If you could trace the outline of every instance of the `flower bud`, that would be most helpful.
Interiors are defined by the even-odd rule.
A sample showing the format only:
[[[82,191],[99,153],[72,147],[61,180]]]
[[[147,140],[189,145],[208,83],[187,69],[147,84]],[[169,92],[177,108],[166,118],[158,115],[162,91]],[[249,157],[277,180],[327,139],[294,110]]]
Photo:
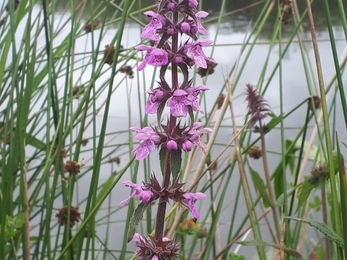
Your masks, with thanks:
[[[175,8],[175,4],[173,2],[169,2],[167,5],[167,9],[171,11]]]
[[[193,146],[192,142],[191,142],[187,140],[182,144],[182,149],[187,152],[191,151],[193,147]]]
[[[182,22],[181,25],[181,29],[182,33],[188,33],[189,32],[191,28],[189,24],[190,23],[184,22]]]
[[[157,92],[156,90],[155,97],[158,101],[162,100],[164,96],[164,92],[160,90],[158,90]]]
[[[177,150],[178,148],[178,147],[177,143],[173,140],[169,140],[167,143],[167,149],[172,150]]]
[[[180,56],[176,56],[175,59],[175,63],[178,64],[185,62],[184,61],[182,57]]]
[[[175,29],[171,27],[169,27],[166,32],[168,33],[166,34],[173,35],[175,33]]]

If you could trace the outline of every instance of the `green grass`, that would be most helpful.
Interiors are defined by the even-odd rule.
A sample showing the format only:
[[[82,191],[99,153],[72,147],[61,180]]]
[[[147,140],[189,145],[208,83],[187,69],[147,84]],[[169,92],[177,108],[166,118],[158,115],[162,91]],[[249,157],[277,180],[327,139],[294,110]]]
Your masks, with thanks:
[[[346,58],[340,43],[347,40],[346,4],[340,0],[332,11],[327,0],[321,1],[322,13],[317,13],[317,1],[312,2],[313,18],[309,1],[300,4],[300,9],[293,0],[291,21],[287,26],[282,22],[283,8],[274,1],[261,1],[232,13],[225,9],[229,1],[220,1],[220,14],[205,19],[207,29],[213,26],[215,34],[208,35],[217,43],[208,51],[220,63],[217,58],[221,49],[237,55],[216,67],[216,73],[202,79],[197,74],[193,74],[195,84],[206,84],[212,91],[201,98],[201,105],[206,114],[195,116],[214,131],[206,138],[208,153],[203,155],[199,150],[184,154],[181,173],[181,179],[189,190],[204,192],[209,198],[197,204],[202,215],[195,225],[188,221],[191,216],[187,210],[171,203],[167,212],[166,235],[177,239],[181,244],[181,259],[232,259],[231,254],[241,243],[241,250],[237,253],[251,259],[311,259],[311,253],[317,253],[317,259],[328,259],[329,252],[332,259],[343,260],[347,254],[347,206],[346,202],[347,180],[343,156],[346,150],[347,105],[345,95],[346,75],[345,70]],[[158,70],[137,73],[136,67],[141,58],[134,48],[139,43],[141,28],[148,22],[141,13],[154,8],[152,0],[145,4],[142,0],[110,2],[77,1],[34,1],[22,0],[17,7],[12,1],[1,6],[0,19],[0,246],[0,259],[134,259],[134,244],[126,242],[126,230],[137,201],[133,200],[127,207],[121,208],[118,203],[129,195],[129,190],[123,187],[122,181],[131,179],[134,183],[146,180],[153,171],[159,174],[158,153],[154,152],[147,161],[137,162],[131,152],[135,144],[129,127],[155,124],[155,117],[145,116],[144,107],[147,96],[143,94],[148,88],[156,86]],[[252,83],[266,99],[277,102],[271,105],[273,113],[266,118],[267,125],[264,134],[254,133],[249,129],[244,95],[246,83]],[[230,16],[246,11],[252,13],[253,21],[243,32],[243,41],[220,44],[223,27]],[[297,68],[288,68],[286,60],[293,47],[299,55],[304,75],[301,91],[308,96],[288,103],[288,76],[296,78]],[[156,205],[148,208],[139,227],[140,234],[152,233],[155,227]],[[326,163],[328,178],[315,186],[308,181],[311,169]],[[258,145],[263,157],[256,162],[247,153],[253,145]],[[66,161],[75,161],[81,167],[78,173],[65,172]],[[322,16],[327,39],[320,38],[321,33],[314,26],[318,21],[318,16]],[[60,225],[56,216],[65,205],[67,217],[65,225]],[[311,97],[315,95],[321,99],[321,109],[312,109]],[[133,80],[120,70],[126,64],[134,69]],[[329,48],[330,60],[322,56],[322,46]],[[85,23],[98,19],[98,24],[91,23],[90,32],[85,32]],[[217,110],[218,94],[227,96]],[[114,52],[104,53],[105,45],[114,46]],[[259,68],[253,73],[248,73],[254,63]],[[129,35],[129,26],[139,35]],[[107,57],[112,58],[112,65],[104,63]],[[193,227],[182,229],[184,223],[190,223]],[[340,28],[337,40],[335,27]],[[258,59],[259,49],[265,50]],[[292,130],[293,120],[298,127]],[[76,214],[76,206],[81,215]]]

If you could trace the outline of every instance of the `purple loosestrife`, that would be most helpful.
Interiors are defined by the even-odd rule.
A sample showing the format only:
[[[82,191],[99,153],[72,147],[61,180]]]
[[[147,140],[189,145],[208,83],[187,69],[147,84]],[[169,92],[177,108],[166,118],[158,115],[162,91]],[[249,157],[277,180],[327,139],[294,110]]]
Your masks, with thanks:
[[[206,199],[206,195],[200,192],[193,193],[183,190],[184,182],[179,184],[182,152],[191,152],[195,146],[199,148],[206,154],[206,147],[203,141],[204,134],[211,133],[211,129],[203,127],[202,123],[194,121],[193,112],[205,113],[199,105],[199,96],[209,88],[203,85],[197,86],[192,86],[192,80],[189,76],[190,68],[195,65],[207,69],[207,63],[215,66],[216,62],[205,55],[203,48],[212,45],[212,40],[198,40],[198,34],[207,35],[207,31],[201,22],[209,13],[197,10],[198,0],[157,0],[157,11],[148,11],[144,13],[151,21],[142,29],[141,37],[151,40],[151,46],[140,45],[135,48],[144,52],[144,58],[136,70],[141,71],[148,65],[160,68],[158,85],[156,88],[147,90],[148,98],[145,108],[146,114],[157,114],[158,126],[149,126],[142,128],[135,127],[129,128],[136,132],[135,137],[139,143],[132,152],[136,154],[136,160],[145,160],[149,154],[157,150],[161,159],[162,181],[160,185],[154,173],[149,179],[149,183],[137,184],[127,181],[122,183],[133,190],[129,198],[121,202],[122,207],[128,204],[131,199],[137,196],[140,202],[130,222],[130,227],[128,233],[128,241],[134,240],[137,246],[136,253],[138,259],[148,259],[152,260],[159,259],[179,259],[179,246],[174,240],[164,237],[164,222],[167,203],[174,201],[187,208],[195,218],[201,217],[193,201]],[[159,200],[156,220],[155,235],[145,238],[134,232],[147,206],[151,205],[155,200]],[[161,118],[165,107],[170,111],[169,116],[165,119]],[[165,79],[167,73],[171,73],[171,81],[167,83]],[[180,69],[182,75],[180,83],[178,75]]]
[[[251,84],[247,84],[246,87],[246,100],[248,103],[248,111],[247,116],[251,116],[250,126],[255,128],[253,129],[257,130],[262,131],[265,126],[264,126],[262,122],[264,118],[266,118],[267,115],[270,110],[267,101],[258,92]],[[255,125],[258,121],[259,122],[259,126],[255,126]]]

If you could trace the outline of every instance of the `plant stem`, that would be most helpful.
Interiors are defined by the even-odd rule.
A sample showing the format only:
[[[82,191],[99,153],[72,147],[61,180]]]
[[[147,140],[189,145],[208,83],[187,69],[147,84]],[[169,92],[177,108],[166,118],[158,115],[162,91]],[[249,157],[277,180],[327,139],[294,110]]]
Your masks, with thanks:
[[[261,120],[259,120],[260,132],[261,140],[262,152],[262,156],[264,171],[266,181],[266,185],[268,190],[269,196],[271,202],[271,206],[274,220],[277,237],[278,238],[280,238],[279,223],[275,205],[275,198],[274,193],[272,187],[271,181],[268,164],[267,157],[265,141],[264,130]]]
[[[156,223],[155,232],[155,239],[158,240],[162,240],[164,227],[167,201],[167,197],[165,195],[160,197],[158,207]],[[170,183],[170,179],[171,171],[170,167],[171,163],[170,164],[171,158],[171,153],[167,148],[165,163],[166,161],[166,166],[163,175],[162,189],[163,189],[165,193],[165,190],[168,186]]]
[[[317,69],[317,73],[319,82],[319,87],[321,98],[321,105],[323,114],[324,132],[326,139],[326,143],[328,158],[329,173],[331,190],[332,206],[332,221],[331,219],[332,226],[335,232],[340,235],[341,233],[341,227],[339,214],[339,210],[337,198],[336,180],[335,175],[333,161],[332,146],[330,132],[329,120],[329,116],[327,108],[326,96],[325,92],[323,74],[321,62],[315,30],[313,17],[310,2],[309,0],[306,0],[310,29],[315,57]],[[340,254],[341,250],[334,244],[334,249],[337,259],[342,259]]]
[[[328,224],[327,213],[326,200],[326,196],[325,185],[323,184],[321,188],[321,192],[322,206],[322,211],[323,223]],[[326,237],[324,238],[325,242],[325,259],[329,260],[330,258],[330,242],[328,237]]]

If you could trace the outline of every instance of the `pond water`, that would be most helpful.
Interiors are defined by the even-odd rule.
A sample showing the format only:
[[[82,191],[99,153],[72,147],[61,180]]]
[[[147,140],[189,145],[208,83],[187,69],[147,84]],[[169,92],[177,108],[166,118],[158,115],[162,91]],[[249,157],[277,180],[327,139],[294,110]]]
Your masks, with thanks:
[[[262,3],[255,7],[233,13],[233,11],[244,8],[255,1],[236,0],[227,2],[224,12],[231,15],[226,15],[219,29],[214,19],[208,20],[204,27],[209,31],[209,35],[203,38],[215,40],[215,48],[206,48],[207,55],[213,52],[212,56],[218,63],[215,73],[209,77],[205,83],[210,89],[206,97],[206,113],[210,112],[215,101],[218,97],[227,75],[236,61],[246,34],[249,30],[249,24],[253,25],[261,10]],[[141,74],[136,74],[134,79],[128,79],[122,82],[120,78],[116,78],[115,84],[121,83],[112,98],[112,104],[107,129],[107,133],[121,132],[131,126],[140,124],[139,107],[144,105],[138,102],[139,91],[143,95],[142,87],[138,91],[138,85],[142,78]],[[244,92],[246,84],[257,84],[265,61],[269,52],[270,42],[277,16],[273,14],[268,22],[252,52],[235,89],[233,103],[238,127],[243,125],[246,112]],[[304,70],[301,51],[298,42],[294,41],[288,49],[282,63],[282,76],[284,104],[283,108],[286,113],[310,95]],[[334,66],[328,33],[325,25],[325,20],[321,5],[314,3],[313,7],[319,42],[319,48],[323,66],[325,83],[329,83],[334,75]],[[124,219],[127,209],[125,208],[112,215],[109,237],[113,247],[109,250],[119,250],[124,231]],[[278,129],[271,132],[266,138],[270,164],[270,171],[274,170],[279,161],[279,156],[275,152],[281,151],[281,134]],[[273,112],[278,115],[280,111],[279,73],[277,70],[264,96],[271,106]],[[293,138],[305,121],[306,107],[298,110],[285,121],[285,132],[286,138]],[[131,48],[141,42],[139,25],[129,21],[125,27],[122,44],[126,48]],[[343,31],[336,14],[333,21],[338,53],[341,57],[346,54],[346,43]],[[109,201],[102,205],[105,209],[110,201],[113,208],[129,195],[129,189],[119,184],[113,191]],[[226,117],[218,134],[216,143],[227,144],[232,138],[231,119]],[[128,133],[121,133],[115,136],[107,136],[105,142],[111,149],[105,148],[105,154],[115,146],[128,141]],[[208,11],[212,18],[220,12],[221,0],[204,1],[203,9]],[[270,75],[278,60],[279,48],[277,44],[272,48],[268,65],[269,70],[265,75],[265,82]],[[232,206],[228,206],[220,219],[221,227],[220,231],[221,240],[225,240],[228,232],[222,228],[229,223]],[[83,198],[87,196],[90,179],[90,174],[78,181],[78,198]],[[56,20],[69,18],[69,13],[65,8],[67,1],[58,1]],[[102,40],[102,47],[110,43],[117,30],[117,24],[111,24]],[[312,46],[309,32],[305,31],[302,36],[307,40],[305,48],[310,61],[315,64]],[[88,144],[82,159],[87,168],[92,165],[92,144]],[[114,170],[111,164],[103,164],[101,172],[100,184],[104,182]],[[238,174],[234,174],[228,194],[231,202],[234,198],[239,179]],[[91,37],[87,35],[77,40],[76,46],[82,46],[88,50],[92,48]],[[336,129],[340,135],[340,141],[346,141],[347,137],[343,120],[336,122]],[[292,22],[283,28],[283,47],[293,31],[294,26]],[[128,154],[121,154],[128,150],[120,148],[119,153],[121,164],[117,169],[121,169],[126,163],[128,159]],[[104,241],[106,232],[106,226],[100,225],[96,234]],[[244,247],[238,252],[248,259],[253,255],[253,251]],[[150,86],[153,69],[146,67],[147,78],[145,84]],[[84,71],[80,81],[89,80],[91,69]],[[317,80],[315,77],[312,89],[315,94],[319,93]],[[217,155],[223,146],[217,144],[211,154]],[[337,14],[337,7],[334,0],[331,4],[331,12]],[[98,79],[97,83],[107,81],[109,72]],[[246,213],[246,208],[240,208],[240,222]],[[261,162],[252,162],[252,167],[262,169]],[[87,18],[92,10],[85,8],[82,15]],[[103,103],[104,92],[96,103],[97,107]],[[96,118],[98,129],[101,125],[102,116]],[[159,172],[159,165],[152,164],[153,171]],[[127,117],[129,109],[128,104],[130,100],[131,106],[131,118]],[[99,219],[107,213],[106,209],[99,212]],[[337,114],[342,115],[338,97]],[[150,5],[154,1],[143,1],[143,5]],[[149,117],[149,122],[155,124],[155,117]],[[198,85],[203,82],[199,77],[195,81]],[[202,203],[202,215],[207,212]],[[99,32],[95,31],[95,40],[99,36]],[[344,76],[344,85],[347,86],[347,78]],[[129,179],[128,173],[121,181]],[[299,7],[302,11],[304,6],[301,2]],[[86,136],[92,134],[91,130],[86,132]],[[304,22],[304,28],[308,30],[308,25]],[[56,208],[62,207],[57,201]],[[112,15],[112,9],[107,14]],[[39,5],[35,11],[39,12]],[[83,210],[83,203],[79,206]],[[128,249],[133,249],[131,244]]]

